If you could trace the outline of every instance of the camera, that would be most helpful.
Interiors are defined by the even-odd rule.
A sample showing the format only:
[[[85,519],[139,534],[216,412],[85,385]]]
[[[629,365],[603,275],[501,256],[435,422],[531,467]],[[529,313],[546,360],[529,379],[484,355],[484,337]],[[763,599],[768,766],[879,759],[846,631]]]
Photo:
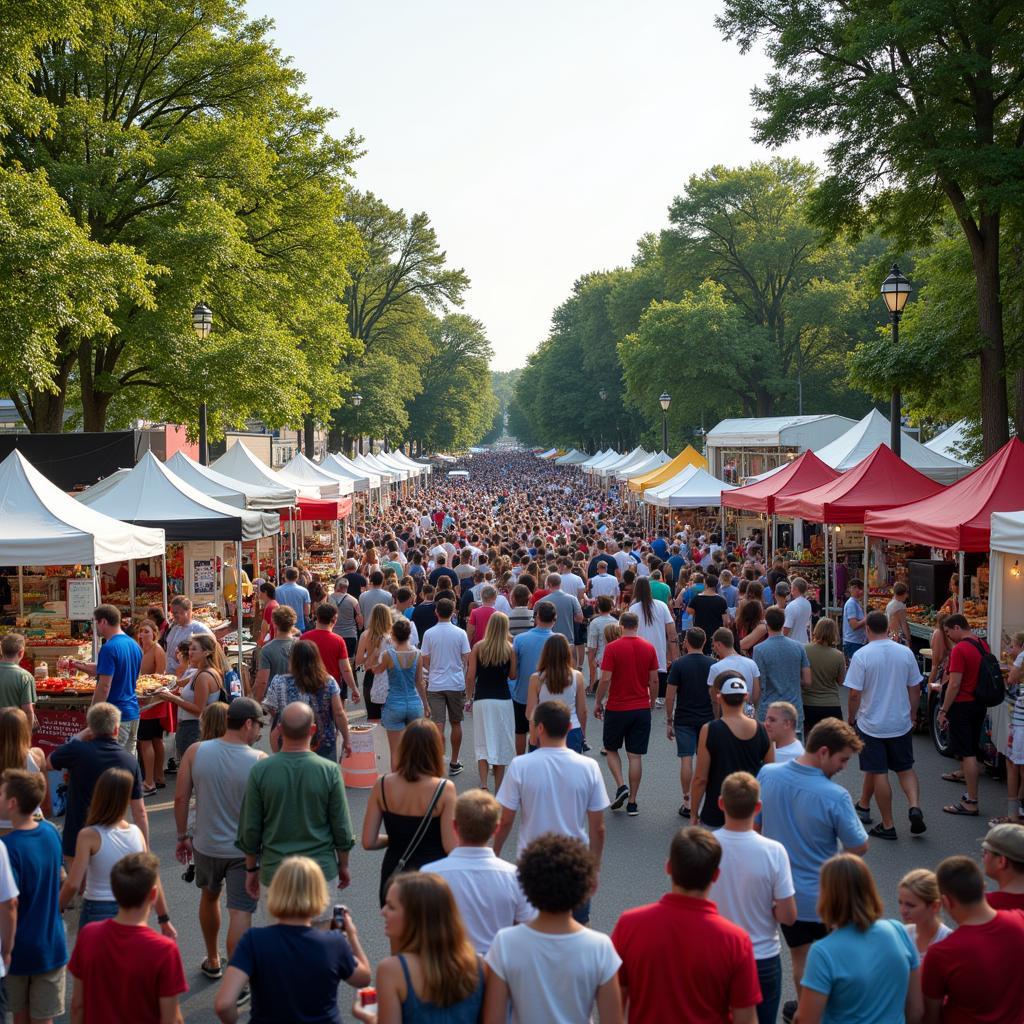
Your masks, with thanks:
[[[349,909],[344,904],[336,904],[333,906],[332,923],[332,927],[338,930],[345,931],[345,919]]]

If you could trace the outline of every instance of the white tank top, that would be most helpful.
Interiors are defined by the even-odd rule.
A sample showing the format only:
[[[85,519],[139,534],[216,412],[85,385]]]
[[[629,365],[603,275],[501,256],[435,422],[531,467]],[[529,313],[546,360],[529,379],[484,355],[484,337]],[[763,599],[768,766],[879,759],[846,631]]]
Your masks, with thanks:
[[[130,823],[127,829],[122,829],[115,826],[91,826],[100,836],[100,848],[90,859],[87,870],[84,897],[91,900],[113,901],[114,897],[110,885],[110,874],[115,863],[127,854],[145,851],[145,842],[139,827]]]
[[[538,695],[538,704],[551,700],[558,700],[568,705],[571,715],[571,722],[570,729],[582,728],[576,710],[577,675],[573,670],[571,684],[564,690],[558,693],[551,693],[543,680],[540,685]]]

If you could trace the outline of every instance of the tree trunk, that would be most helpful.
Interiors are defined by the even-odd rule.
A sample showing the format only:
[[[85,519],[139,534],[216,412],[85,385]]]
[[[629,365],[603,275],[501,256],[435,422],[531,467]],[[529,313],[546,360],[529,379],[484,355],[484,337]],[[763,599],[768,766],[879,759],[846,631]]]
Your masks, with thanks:
[[[43,392],[30,392],[27,397],[31,421],[26,423],[32,433],[62,433],[66,400],[66,378],[57,393]]]
[[[347,454],[350,450],[351,440],[342,430],[333,419],[328,432],[328,447],[331,452],[343,451]]]
[[[312,415],[305,415],[303,423],[304,442],[303,445],[306,457],[312,460],[315,458],[315,422]]]
[[[981,217],[979,236],[971,244],[978,303],[979,330],[984,342],[980,355],[981,411],[984,457],[988,458],[1006,443],[1009,437],[1005,346],[1000,288],[999,243],[999,214],[995,213]]]

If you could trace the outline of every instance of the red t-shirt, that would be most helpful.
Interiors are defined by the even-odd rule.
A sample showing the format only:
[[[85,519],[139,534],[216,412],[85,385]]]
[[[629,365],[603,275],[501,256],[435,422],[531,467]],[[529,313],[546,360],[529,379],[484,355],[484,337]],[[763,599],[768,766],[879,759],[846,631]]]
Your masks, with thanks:
[[[531,595],[528,605],[528,607],[533,608],[538,602],[542,600],[552,592],[548,589],[539,589]]]
[[[964,640],[959,641],[953,648],[950,654],[948,666],[948,672],[962,673],[961,686],[953,703],[973,701],[981,662],[981,654],[975,644],[980,643],[985,651],[989,650],[988,645],[980,638],[975,642]]]
[[[993,909],[1000,910],[1015,910],[1024,911],[1024,893],[1015,893],[998,891],[986,892],[986,898],[989,904]]]
[[[263,611],[263,620],[270,628],[270,637],[272,640],[274,633],[274,628],[272,620],[273,611],[279,606],[279,602],[274,599],[270,599],[267,603]]]
[[[610,937],[622,961],[619,973],[620,983],[628,993],[628,1017],[630,1024],[706,1024],[710,1021],[732,1021],[731,1010],[755,1006],[762,1000],[751,939],[743,929],[720,916],[713,902],[668,892],[659,902],[623,912]]]
[[[605,647],[601,665],[602,673],[608,670],[611,674],[611,683],[606,707],[610,712],[651,708],[649,673],[658,670],[658,658],[654,645],[638,636],[624,636],[613,641]]]
[[[486,631],[487,624],[496,610],[494,606],[486,606],[480,605],[471,612],[469,619],[469,623],[473,626],[474,632],[474,641],[482,640]]]
[[[341,662],[347,660],[348,656],[345,640],[330,630],[320,629],[312,629],[301,634],[301,639],[313,642],[318,648],[327,671],[337,682],[341,682]]]
[[[188,991],[181,955],[175,941],[144,927],[124,925],[110,919],[86,925],[79,933],[68,967],[71,974],[82,983],[84,991],[84,1023],[89,1024],[130,1020],[135,1024],[160,1024],[159,998],[179,995]]]
[[[1021,1021],[1024,1004],[1024,971],[1019,970],[1019,957],[1013,954],[1024,948],[1024,912],[1001,910],[991,922],[983,925],[962,925],[943,941],[931,945],[924,960],[921,975],[923,993],[926,999],[945,1000],[942,1015],[943,1024],[1008,1024]]]

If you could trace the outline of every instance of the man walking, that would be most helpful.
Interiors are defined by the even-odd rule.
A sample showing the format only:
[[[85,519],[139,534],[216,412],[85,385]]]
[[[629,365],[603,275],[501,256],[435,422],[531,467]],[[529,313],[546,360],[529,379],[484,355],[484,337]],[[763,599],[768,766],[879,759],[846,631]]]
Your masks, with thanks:
[[[798,731],[802,731],[802,688],[811,685],[810,663],[802,644],[784,635],[785,613],[781,608],[771,607],[765,611],[765,620],[768,636],[754,648],[754,660],[758,668],[762,686],[760,702],[758,706],[758,719],[763,722],[768,706],[775,701],[787,701],[797,708],[799,716]]]
[[[691,817],[690,792],[693,775],[693,763],[697,748],[697,740],[702,726],[714,718],[707,679],[714,661],[703,653],[706,638],[702,629],[693,627],[687,630],[684,636],[684,655],[673,662],[669,670],[665,704],[667,737],[675,740],[680,766],[680,781],[683,801],[678,813],[683,817]]]
[[[192,616],[193,606],[189,599],[179,595],[172,599],[169,608],[172,622],[166,636],[166,671],[173,674],[178,666],[177,650],[180,644],[187,643],[196,633],[206,633],[212,635],[212,631],[205,624],[195,621]]]
[[[275,597],[280,605],[289,607],[295,612],[297,629],[301,632],[306,631],[311,609],[311,599],[308,589],[298,583],[299,573],[297,568],[290,566],[283,571],[285,583],[277,587]]]
[[[525,754],[529,725],[526,715],[530,676],[536,671],[546,640],[553,634],[556,612],[554,605],[542,600],[534,609],[536,626],[515,637],[513,643],[517,672],[515,679],[509,682],[513,684],[512,699],[515,718],[515,741],[517,755]]]
[[[25,652],[25,637],[18,633],[9,633],[0,638],[0,707],[20,707],[28,719],[30,727],[34,729],[36,722],[34,706],[37,697],[34,676],[20,665]]]
[[[619,583],[615,576],[608,573],[608,562],[603,558],[596,562],[596,574],[590,577],[587,582],[587,591],[592,600],[604,595],[616,600],[619,594]]]
[[[562,583],[561,576],[557,573],[552,573],[547,576],[546,583],[548,592],[543,600],[549,603],[555,608],[556,614],[555,622],[553,627],[554,631],[565,636],[571,648],[575,647],[576,625],[584,623],[584,618],[580,604],[577,598],[562,591]]]
[[[865,775],[860,804],[854,807],[863,822],[870,824],[870,798],[875,796],[882,821],[869,830],[870,836],[887,840],[897,840],[892,811],[892,790],[888,778],[888,771],[894,771],[908,800],[911,834],[918,835],[927,830],[919,804],[919,783],[914,769],[913,728],[923,677],[911,649],[888,639],[888,621],[885,613],[875,611],[867,614],[866,625],[868,643],[853,655],[843,684],[849,689],[848,717],[864,744],[859,756],[861,770]]]
[[[784,764],[765,764],[757,776],[762,789],[761,834],[784,845],[789,854],[796,895],[797,915],[793,924],[782,925],[783,935],[790,950],[795,988],[799,998],[801,978],[810,944],[826,936],[829,930],[817,914],[820,867],[836,853],[838,843],[847,852],[862,855],[868,850],[867,835],[854,809],[852,799],[845,788],[831,780],[864,745],[852,726],[831,717],[818,723],[807,738],[805,754]],[[783,1007],[783,1021],[792,1021],[798,1000],[790,1000]]]
[[[466,669],[471,648],[465,631],[451,622],[454,606],[450,599],[444,598],[437,602],[437,624],[423,637],[421,650],[424,669],[427,673],[427,694],[430,716],[440,731],[443,739],[447,719],[451,722],[450,740],[451,750],[449,774],[454,777],[463,771],[463,766],[459,760],[463,731],[462,725],[466,700]]]
[[[512,828],[517,812],[521,813],[517,850],[521,853],[532,840],[550,831],[587,842],[599,866],[605,839],[604,812],[609,803],[599,767],[594,761],[569,749],[565,742],[571,722],[569,709],[562,701],[546,701],[536,707],[534,717],[538,746],[533,752],[515,757],[509,766],[496,797],[502,808],[502,816],[494,838],[494,853],[499,856]],[[590,899],[573,914],[580,924],[589,922]]]
[[[707,687],[714,687],[719,676],[730,671],[738,672],[745,679],[751,704],[757,707],[761,694],[761,686],[760,671],[757,664],[753,659],[736,652],[734,646],[734,635],[731,629],[723,627],[716,630],[713,636],[712,650],[717,660],[710,665],[706,683]]]
[[[474,947],[480,955],[485,956],[498,930],[532,920],[537,912],[525,898],[517,878],[516,866],[496,856],[488,844],[496,833],[501,816],[501,806],[487,790],[474,789],[460,795],[456,802],[453,822],[457,845],[446,858],[424,865],[420,870],[441,875],[449,885]]]
[[[804,754],[805,749],[796,734],[797,718],[796,708],[788,701],[776,701],[768,706],[764,721],[766,731],[773,744],[775,752],[774,763],[783,763]]]
[[[336,876],[339,890],[350,885],[349,854],[354,842],[345,791],[337,765],[313,753],[310,747],[315,721],[313,710],[307,703],[297,702],[287,705],[280,717],[281,745],[278,752],[260,761],[251,769],[239,817],[235,846],[245,854],[247,892],[254,900],[259,898],[261,885],[269,885],[281,861],[292,855],[308,856],[317,862],[329,883]],[[328,907],[319,923],[326,924],[330,912]]]
[[[658,692],[658,654],[653,645],[639,636],[639,619],[636,613],[626,612],[619,618],[623,635],[605,648],[594,712],[595,718],[604,720],[603,741],[608,767],[616,784],[616,795],[610,805],[614,811],[625,805],[628,816],[639,815],[637,798],[642,776],[642,760],[648,749],[653,709]],[[624,743],[626,747],[629,785],[624,784],[621,759],[619,752]]]
[[[795,577],[791,584],[791,590],[794,595],[785,608],[784,633],[801,644],[810,643],[811,635],[812,606],[806,596],[808,585],[806,580],[800,577]]]
[[[285,605],[280,605],[272,612],[272,622],[274,629],[274,638],[259,649],[258,668],[253,688],[253,695],[258,702],[263,700],[270,680],[279,675],[289,673],[291,651],[295,641],[293,634],[296,621],[294,609]]]
[[[239,818],[251,770],[266,755],[252,746],[258,739],[265,721],[260,705],[250,698],[238,697],[227,708],[227,730],[221,738],[202,741],[189,747],[179,767],[174,803],[177,838],[176,856],[181,863],[194,862],[196,883],[200,890],[199,923],[206,949],[206,958],[201,966],[204,976],[213,979],[221,977],[223,972],[219,950],[219,933],[221,924],[220,893],[226,882],[228,915],[227,952],[230,959],[241,936],[250,926],[258,902],[246,890],[246,861],[235,843]],[[197,797],[194,830],[188,828],[189,806],[193,792]]]
[[[703,631],[706,637],[704,654],[711,654],[711,638],[718,629],[726,626],[729,617],[727,601],[718,592],[719,578],[714,572],[707,572],[704,589],[693,596],[690,600],[687,611],[692,618],[693,625]]]
[[[848,663],[854,654],[867,643],[865,610],[862,603],[863,597],[863,580],[856,578],[850,581],[849,585],[850,595],[844,605],[843,614],[842,635],[843,651]]]
[[[314,615],[315,626],[301,635],[301,639],[314,643],[319,650],[323,664],[328,673],[340,685],[342,702],[348,698],[349,693],[358,694],[351,667],[349,649],[345,640],[334,630],[338,614],[336,606],[331,603],[325,603],[318,606]],[[348,745],[347,719],[345,727],[342,731],[346,746]]]

